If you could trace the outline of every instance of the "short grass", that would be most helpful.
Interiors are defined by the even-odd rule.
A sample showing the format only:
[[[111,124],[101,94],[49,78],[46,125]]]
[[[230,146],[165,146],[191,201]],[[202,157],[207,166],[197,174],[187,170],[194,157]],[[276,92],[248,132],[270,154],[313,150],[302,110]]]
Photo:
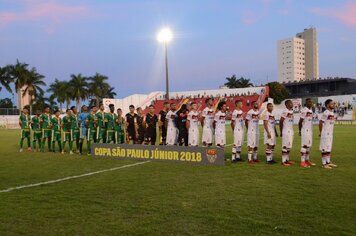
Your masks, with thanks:
[[[295,165],[291,167],[284,167],[279,164],[272,166],[262,163],[250,166],[245,162],[232,165],[228,160],[224,167],[152,162],[114,171],[48,185],[0,193],[0,235],[257,235],[356,235],[356,144],[355,140],[356,126],[338,125],[335,130],[333,161],[340,166],[331,170],[322,169],[320,163],[319,142],[316,131],[311,157],[318,165],[309,169],[303,169]],[[134,163],[133,161],[124,161],[46,153],[18,153],[19,130],[0,130],[0,190],[12,187],[56,179]],[[300,138],[296,136],[291,158],[299,163]],[[280,139],[278,139],[275,159],[280,162]],[[226,158],[231,156],[231,147],[226,147]],[[258,156],[264,161],[262,145]],[[228,132],[228,143],[232,143],[231,132]],[[246,147],[242,156],[246,160]]]

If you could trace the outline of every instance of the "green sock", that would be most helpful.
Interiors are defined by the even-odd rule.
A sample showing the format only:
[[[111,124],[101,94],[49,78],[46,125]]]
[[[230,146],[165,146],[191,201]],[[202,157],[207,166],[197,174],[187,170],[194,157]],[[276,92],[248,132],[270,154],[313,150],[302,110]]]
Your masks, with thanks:
[[[22,150],[23,146],[23,140],[25,139],[21,138],[20,141],[20,147]]]
[[[69,150],[72,151],[73,142],[71,141],[69,141]]]
[[[51,152],[51,142],[49,138],[48,141],[48,148]],[[54,150],[54,146],[53,144],[53,148]]]
[[[89,141],[91,140],[87,141],[88,153],[91,153],[91,141]]]
[[[33,141],[33,149],[36,150],[36,141]]]
[[[52,151],[55,151],[55,141],[52,141]]]
[[[30,138],[27,138],[27,143],[29,149],[31,147],[31,143]]]
[[[61,141],[57,141],[59,147],[59,151],[62,152],[62,150]]]
[[[45,140],[44,138],[41,142],[41,150],[44,151],[45,144]]]
[[[62,147],[63,149],[63,151],[65,151],[66,141],[63,141]]]

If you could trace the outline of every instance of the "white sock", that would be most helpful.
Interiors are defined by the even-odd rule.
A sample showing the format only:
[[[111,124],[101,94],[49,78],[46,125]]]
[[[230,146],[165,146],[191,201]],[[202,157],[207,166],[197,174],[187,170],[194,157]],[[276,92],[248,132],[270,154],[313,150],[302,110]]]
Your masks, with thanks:
[[[241,147],[236,147],[236,159],[240,159],[241,157]]]
[[[253,159],[256,160],[257,160],[257,152],[254,152],[253,155]]]
[[[326,157],[326,161],[328,164],[331,163],[330,156],[331,155],[327,155]]]
[[[235,160],[236,156],[236,149],[234,146],[232,149],[232,160]]]
[[[252,159],[252,152],[249,151],[248,154],[248,160],[251,161]]]

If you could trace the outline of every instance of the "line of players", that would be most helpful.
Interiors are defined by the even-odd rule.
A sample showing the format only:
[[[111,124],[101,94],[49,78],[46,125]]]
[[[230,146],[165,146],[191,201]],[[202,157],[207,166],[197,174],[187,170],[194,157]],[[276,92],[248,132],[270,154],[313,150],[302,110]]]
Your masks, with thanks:
[[[82,154],[83,141],[87,141],[88,154],[90,154],[91,142],[116,143],[150,144],[155,145],[157,136],[156,129],[158,124],[160,137],[160,145],[173,145],[198,146],[200,142],[199,123],[202,127],[202,146],[212,146],[214,137],[216,146],[224,148],[226,141],[226,115],[227,107],[225,102],[219,102],[216,114],[213,108],[213,102],[209,97],[206,101],[206,106],[201,115],[198,111],[196,102],[191,102],[189,112],[185,104],[177,112],[175,103],[164,102],[164,108],[156,116],[154,105],[149,106],[149,112],[144,116],[141,107],[136,109],[132,104],[129,108],[130,112],[123,117],[120,107],[115,114],[115,108],[113,104],[109,105],[110,112],[106,113],[102,104],[101,104],[98,112],[96,107],[91,107],[90,113],[85,105],[79,114],[74,106],[67,110],[64,117],[60,118],[60,113],[57,109],[52,116],[49,107],[45,108],[43,113],[37,111],[35,116],[31,118],[28,114],[28,110],[24,109],[20,117],[21,134],[20,151],[23,151],[23,140],[27,138],[29,150],[31,150],[30,139],[32,129],[33,133],[33,147],[36,151],[36,142],[40,151],[44,151],[44,147],[47,139],[49,151],[54,151],[56,142],[60,150],[63,154],[67,142],[69,147],[69,154],[73,153],[73,142],[77,143],[75,148]],[[245,127],[247,130],[248,164],[258,163],[257,153],[259,145],[259,122],[261,114],[257,102],[252,103],[253,108],[245,114],[242,110],[243,102],[238,99],[235,103],[236,107],[232,114],[231,126],[233,130],[234,141],[232,149],[232,163],[241,161],[241,148],[244,142]],[[323,168],[337,167],[330,161],[335,117],[333,113],[335,103],[331,100],[326,100],[325,105],[328,109],[323,113],[319,126],[321,139],[320,146]],[[299,133],[302,139],[301,154],[301,166],[306,168],[315,165],[310,161],[309,156],[313,138],[312,127],[313,113],[312,108],[314,104],[311,99],[306,99],[306,105],[302,111],[299,123]],[[287,100],[279,124],[282,141],[282,165],[289,166],[295,163],[289,159],[289,154],[292,147],[294,136],[293,124],[294,120],[292,100]],[[276,122],[273,112],[273,104],[269,103],[263,117],[264,135],[264,143],[266,147],[266,160],[268,164],[274,164],[274,149],[278,135],[276,128]]]

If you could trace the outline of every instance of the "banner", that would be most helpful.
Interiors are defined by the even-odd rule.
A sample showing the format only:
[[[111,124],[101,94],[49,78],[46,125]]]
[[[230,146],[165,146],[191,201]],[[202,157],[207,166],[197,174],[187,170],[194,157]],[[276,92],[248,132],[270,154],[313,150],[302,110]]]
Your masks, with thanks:
[[[195,164],[210,165],[224,165],[224,149],[216,147],[197,147],[175,146],[160,146],[142,145],[120,144],[110,144],[96,143],[91,145],[92,155],[97,158],[113,158],[129,160],[146,160],[168,162],[174,162]]]

